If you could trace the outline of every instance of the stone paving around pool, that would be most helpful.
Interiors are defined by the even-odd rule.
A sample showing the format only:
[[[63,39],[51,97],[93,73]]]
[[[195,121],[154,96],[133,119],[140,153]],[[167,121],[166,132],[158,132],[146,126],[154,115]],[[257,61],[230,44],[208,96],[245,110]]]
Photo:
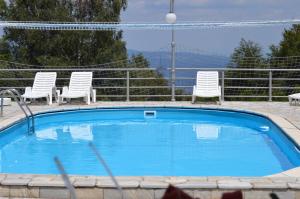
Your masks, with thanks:
[[[269,193],[276,193],[282,199],[296,199],[300,198],[300,178],[283,178],[279,177],[267,178],[248,178],[226,177],[117,177],[118,182],[123,189],[124,199],[160,199],[164,193],[169,184],[175,185],[177,187],[182,189],[192,197],[198,197],[202,199],[220,199],[223,192],[231,192],[237,190],[242,190],[245,199],[263,199],[270,198]],[[70,198],[70,193],[65,187],[64,183],[60,177],[56,175],[6,175],[2,174],[0,177],[1,188],[0,186],[0,197],[19,198]],[[79,176],[71,176],[71,183],[75,186],[77,197],[80,199],[122,199],[120,194],[109,177]]]
[[[202,199],[220,199],[222,193],[237,190],[242,190],[245,199],[270,199],[269,194],[273,192],[277,194],[280,199],[300,199],[300,168],[295,169],[271,176],[258,178],[244,177],[240,178],[236,177],[117,177],[118,181],[124,190],[124,199],[157,199],[161,198],[167,186],[171,184],[181,188],[193,197],[198,197]],[[260,113],[268,117],[274,121],[293,139],[299,144],[300,142],[300,106],[290,106],[284,102],[226,102],[221,105],[207,105],[197,104],[193,105],[189,102],[99,102],[88,106],[81,104],[61,105],[63,106],[54,105],[50,106],[42,105],[29,105],[34,113],[66,109],[70,109],[104,107],[136,106],[140,107],[149,106],[170,107],[174,106],[216,108],[245,110]],[[30,175],[0,174],[0,197],[9,198],[71,198],[70,194],[66,188],[60,176],[56,175]],[[101,199],[122,199],[109,177],[86,176],[71,176],[71,182],[76,189],[76,193],[78,198],[92,199],[96,198]],[[0,129],[20,119],[24,118],[24,115],[16,104],[4,108],[4,117],[0,119]]]

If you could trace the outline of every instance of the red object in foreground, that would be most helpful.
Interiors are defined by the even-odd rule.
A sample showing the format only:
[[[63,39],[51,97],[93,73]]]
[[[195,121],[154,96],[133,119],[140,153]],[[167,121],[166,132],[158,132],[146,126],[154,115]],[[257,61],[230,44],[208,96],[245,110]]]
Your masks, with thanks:
[[[182,190],[175,187],[171,185],[170,185],[166,191],[165,194],[162,199],[194,199],[187,194],[182,191]]]
[[[170,185],[166,191],[165,194],[162,199],[193,199],[193,198],[184,192],[182,190],[175,187],[171,185]],[[236,191],[238,192],[228,193],[223,194],[222,199],[243,199],[242,192],[240,191]]]
[[[241,191],[236,191],[238,192],[228,193],[223,194],[222,199],[243,199],[243,196]]]

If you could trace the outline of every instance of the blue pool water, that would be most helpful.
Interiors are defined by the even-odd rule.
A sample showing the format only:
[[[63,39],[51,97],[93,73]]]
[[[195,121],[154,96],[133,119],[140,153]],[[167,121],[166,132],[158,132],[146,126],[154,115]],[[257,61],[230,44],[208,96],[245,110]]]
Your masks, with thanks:
[[[27,134],[27,123],[24,121],[5,130],[0,135],[0,172],[7,173],[54,174],[58,173],[53,160],[53,156],[58,156],[68,173],[80,175],[107,175],[88,146],[88,142],[93,142],[100,152],[115,175],[120,176],[250,176],[263,176],[278,173],[299,166],[300,162],[299,153],[295,146],[276,125],[264,117],[240,112],[197,109],[159,108],[124,108],[122,109],[102,109],[49,113],[36,116],[36,133],[32,135]]]

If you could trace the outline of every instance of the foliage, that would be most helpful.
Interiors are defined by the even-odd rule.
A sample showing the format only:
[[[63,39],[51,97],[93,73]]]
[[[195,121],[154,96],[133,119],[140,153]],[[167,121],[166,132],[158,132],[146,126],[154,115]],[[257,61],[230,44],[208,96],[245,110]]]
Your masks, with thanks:
[[[288,61],[285,59],[274,62],[271,61],[271,68],[285,68],[300,69],[300,58],[295,56],[300,56],[300,25],[293,25],[292,29],[286,29],[283,33],[283,38],[281,42],[280,42],[278,46],[274,45],[270,46],[271,53],[269,56],[271,60],[277,57],[291,57]],[[284,74],[278,73],[273,74],[274,78],[294,78],[294,81],[275,81],[273,86],[289,88],[290,87],[300,87],[299,77],[300,77],[300,72],[285,72]],[[287,89],[280,92],[276,90],[276,95],[281,96],[286,96],[293,93],[299,93],[300,91],[299,89]]]
[[[237,71],[230,71],[225,74],[228,80],[225,81],[225,85],[227,88],[224,93],[229,92],[235,96],[239,95],[240,96],[250,96],[255,95],[266,96],[267,94],[267,89],[261,90],[253,89],[251,88],[247,89],[247,87],[264,87],[268,86],[268,81],[259,80],[266,77],[269,74],[265,72]],[[241,39],[239,46],[235,48],[233,54],[231,55],[231,59],[230,63],[228,67],[231,68],[263,68],[267,66],[266,61],[263,55],[261,46],[253,41],[248,41],[244,39]],[[245,80],[234,80],[231,78],[252,78]],[[236,89],[231,87],[239,86],[246,87],[243,89]],[[240,98],[230,98],[226,100],[240,100]],[[259,100],[256,98],[246,99],[249,100]],[[255,82],[254,78],[257,78]]]
[[[283,34],[283,38],[279,45],[278,46],[274,45],[273,44],[270,48],[271,52],[270,56],[273,57],[277,57],[296,56],[300,56],[300,25],[292,25],[294,26],[290,29],[286,29]]]
[[[35,30],[23,30],[5,29],[4,40],[10,44],[11,53],[14,60],[23,63],[42,65],[83,65],[99,63],[123,59],[127,57],[125,44],[122,40],[122,32],[118,31],[57,31]],[[121,10],[126,8],[126,1],[116,0],[109,0],[97,1],[87,0],[85,1],[79,0],[10,0],[9,6],[5,7],[0,3],[1,12],[0,12],[2,20],[21,21],[74,21],[78,22],[91,21],[119,21]]]
[[[154,97],[155,98],[146,95],[169,95],[171,91],[168,87],[167,89],[168,81],[164,79],[163,75],[158,72],[154,70],[148,71],[149,70],[145,71],[135,71],[130,73],[130,77],[133,78],[137,78],[130,82],[130,86],[136,87],[136,89],[132,89],[131,94],[136,95],[134,94],[139,94],[141,93],[141,89],[137,87],[148,87],[143,89],[143,91],[142,95],[145,95],[144,97],[137,97],[136,100],[143,100],[141,101],[149,100],[166,99],[166,100],[169,98],[159,97],[160,98]],[[136,54],[138,55],[133,55],[131,58],[130,64],[135,68],[148,68],[149,66],[149,62],[144,58],[142,54]],[[147,78],[143,80],[138,79],[139,78]],[[157,88],[159,87],[167,87],[165,88]]]
[[[300,25],[295,25],[290,29],[286,29],[283,34],[283,38],[278,46],[274,45],[270,46],[271,53],[266,56],[263,55],[261,47],[256,43],[242,39],[239,46],[234,51],[231,57],[231,62],[229,67],[236,68],[268,68],[277,69],[288,68],[293,69],[300,67]],[[242,86],[246,88],[238,90],[230,88],[230,92],[234,95],[242,95],[249,96],[253,95],[260,96],[268,96],[269,79],[269,72],[256,72],[245,71],[241,72],[228,72],[226,77],[230,79],[226,81],[226,87]],[[273,87],[282,88],[285,89],[273,89],[273,96],[286,96],[292,93],[300,92],[296,89],[287,89],[298,87],[300,86],[298,79],[300,77],[300,73],[294,71],[290,72],[276,71],[272,73],[273,82],[272,80]],[[252,80],[229,80],[234,77],[249,78]],[[285,81],[280,80],[286,78],[291,78],[296,80]],[[250,98],[254,101],[265,98]],[[254,89],[258,87],[264,87],[267,89]],[[286,100],[286,98],[280,98],[276,100]],[[229,89],[226,89],[225,92],[229,92]],[[245,89],[250,86],[252,88]]]
[[[242,38],[239,44],[239,46],[235,48],[233,53],[231,56],[232,63],[236,64],[236,67],[242,68],[243,67],[249,67],[248,63],[245,61],[249,58],[254,58],[260,61],[264,60],[263,59],[262,49],[260,45],[252,41],[248,40],[248,41],[243,38]]]

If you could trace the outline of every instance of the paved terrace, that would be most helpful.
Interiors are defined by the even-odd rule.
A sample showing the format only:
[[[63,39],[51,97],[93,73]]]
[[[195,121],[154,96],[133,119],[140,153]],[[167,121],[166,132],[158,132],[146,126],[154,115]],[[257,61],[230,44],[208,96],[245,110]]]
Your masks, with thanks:
[[[182,106],[197,107],[214,108],[235,109],[253,111],[262,112],[276,115],[280,116],[284,118],[290,122],[300,130],[300,106],[291,106],[286,102],[225,102],[221,105],[209,104],[192,104],[189,102],[97,102],[90,105],[86,105],[83,103],[79,104],[77,103],[62,105],[54,104],[50,106],[43,104],[33,104],[29,106],[32,110],[35,113],[43,111],[52,110],[66,109],[81,108],[106,107],[134,106]],[[14,120],[17,118],[24,117],[24,115],[21,110],[17,105],[18,104],[13,103],[13,106],[4,106],[4,117],[0,119],[0,121],[6,120],[8,122]]]

